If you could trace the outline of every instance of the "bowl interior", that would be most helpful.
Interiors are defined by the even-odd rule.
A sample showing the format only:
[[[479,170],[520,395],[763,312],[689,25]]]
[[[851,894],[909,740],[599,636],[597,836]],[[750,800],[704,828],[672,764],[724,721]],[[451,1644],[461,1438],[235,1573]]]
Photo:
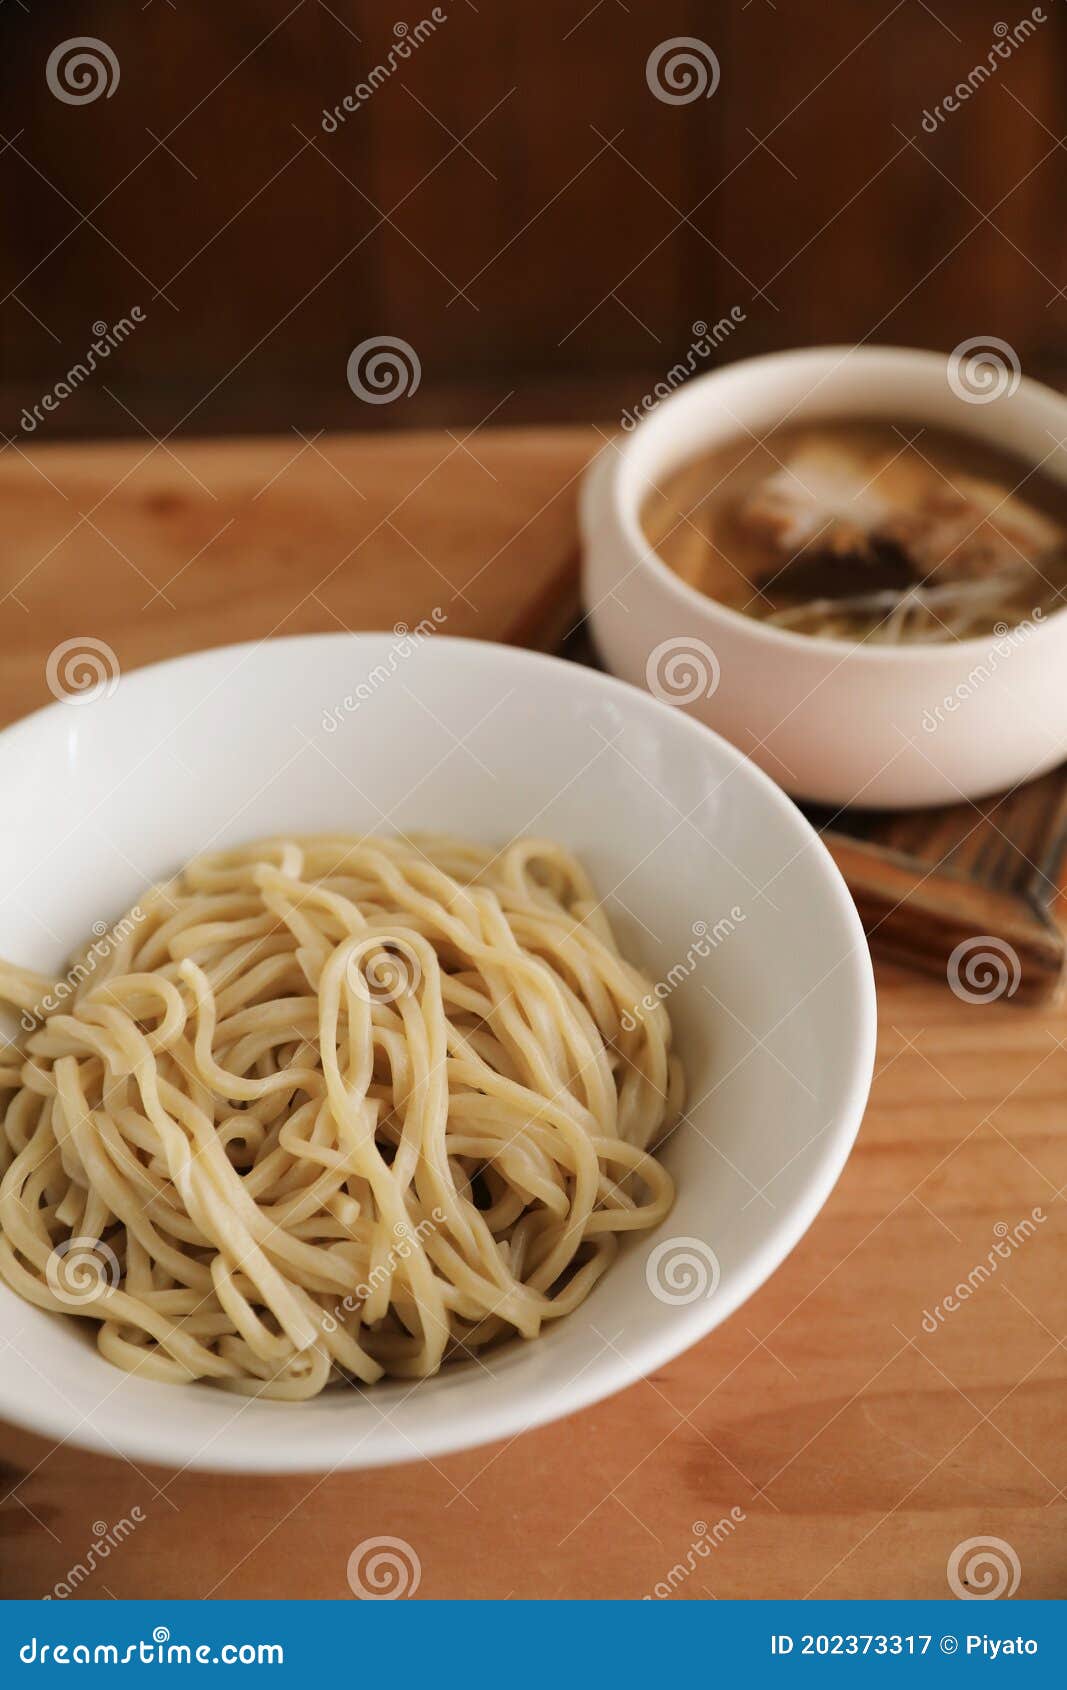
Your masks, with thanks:
[[[988,403],[970,402],[952,389],[948,359],[940,353],[897,347],[843,345],[776,353],[741,361],[686,383],[647,416],[616,452],[608,448],[598,457],[627,541],[643,565],[682,606],[687,602],[700,615],[737,622],[740,614],[681,579],[647,541],[640,516],[650,496],[661,492],[670,475],[713,449],[734,441],[757,442],[779,426],[860,419],[924,425],[1015,456],[1022,463],[1036,465],[1047,481],[1067,482],[1067,406],[1062,395],[1026,377]],[[849,649],[850,663],[935,664],[945,658],[943,646],[859,646]],[[824,650],[841,657],[841,643],[756,623],[756,636],[778,646]],[[953,641],[951,649],[961,654],[988,647],[988,639]],[[1064,617],[1067,605],[1046,618],[1046,623]],[[736,572],[726,570],[723,577],[736,579]]]
[[[870,964],[861,927],[835,867],[798,811],[762,774],[709,731],[628,686],[550,658],[467,641],[336,635],[217,650],[125,675],[112,697],[50,707],[0,736],[0,776],[13,824],[0,835],[0,956],[62,974],[69,950],[98,924],[116,921],[147,885],[202,850],[277,833],[432,829],[497,843],[522,832],[558,838],[585,860],[627,952],[663,987],[687,1071],[690,1107],[663,1154],[679,1186],[676,1208],[656,1234],[633,1236],[587,1303],[533,1344],[518,1343],[417,1386],[339,1387],[299,1406],[232,1397],[209,1386],[167,1387],[116,1371],[96,1355],[89,1323],[32,1309],[0,1285],[0,1415],[85,1445],[167,1463],[270,1471],[384,1464],[500,1438],[604,1396],[686,1348],[748,1296],[796,1242],[827,1195],[856,1133],[870,1078],[874,1017]],[[712,1295],[664,1302],[645,1278],[650,1249],[669,1239],[695,1239],[714,1251],[722,1274]]]

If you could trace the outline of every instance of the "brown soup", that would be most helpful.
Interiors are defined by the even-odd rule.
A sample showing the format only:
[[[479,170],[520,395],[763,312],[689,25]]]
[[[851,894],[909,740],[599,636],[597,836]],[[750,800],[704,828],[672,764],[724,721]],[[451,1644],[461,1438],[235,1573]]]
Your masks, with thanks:
[[[843,419],[779,428],[760,438],[748,434],[693,460],[667,476],[647,499],[640,518],[647,538],[671,568],[689,584],[732,608],[792,631],[877,643],[925,642],[981,636],[1060,608],[1067,585],[1067,489],[1033,465],[972,439],[915,423]]]

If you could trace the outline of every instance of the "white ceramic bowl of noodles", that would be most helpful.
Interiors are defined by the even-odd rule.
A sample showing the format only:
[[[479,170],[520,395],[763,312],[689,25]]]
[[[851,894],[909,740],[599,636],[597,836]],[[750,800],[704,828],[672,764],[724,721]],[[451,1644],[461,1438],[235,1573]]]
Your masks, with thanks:
[[[860,1123],[871,1077],[876,1015],[869,953],[850,895],[814,831],[773,782],[714,733],[630,686],[553,658],[467,640],[338,634],[215,649],[123,675],[111,694],[53,705],[0,734],[0,782],[9,822],[0,835],[0,956],[44,972],[62,971],[71,948],[133,904],[143,887],[205,849],[284,832],[431,830],[496,844],[522,832],[555,838],[580,855],[605,900],[624,951],[664,988],[689,1084],[688,1114],[661,1154],[678,1185],[674,1211],[654,1233],[632,1234],[587,1301],[532,1342],[518,1341],[424,1382],[334,1387],[300,1404],[235,1397],[213,1386],[159,1384],[113,1368],[96,1351],[91,1322],[32,1308],[0,1284],[0,1415],[51,1438],[164,1465],[269,1472],[375,1466],[434,1456],[505,1437],[591,1404],[668,1362],[727,1318],[774,1271],[810,1225],[838,1177]]]

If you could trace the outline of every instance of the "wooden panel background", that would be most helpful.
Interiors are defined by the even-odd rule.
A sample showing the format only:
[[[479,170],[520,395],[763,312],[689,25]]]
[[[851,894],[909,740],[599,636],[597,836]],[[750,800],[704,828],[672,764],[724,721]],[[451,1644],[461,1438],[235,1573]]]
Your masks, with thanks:
[[[992,48],[995,24],[1018,20],[999,0],[787,0],[628,0],[448,0],[446,20],[334,135],[319,120],[387,55],[398,21],[413,29],[432,9],[422,0],[404,15],[366,0],[151,0],[144,8],[107,0],[54,0],[47,6],[3,8],[3,268],[1,425],[6,433],[88,347],[93,321],[113,322],[139,304],[147,319],[106,365],[35,432],[36,440],[65,434],[427,425],[617,414],[690,345],[694,320],[714,322],[735,305],[746,313],[720,358],[805,342],[873,338],[950,348],[972,334],[1006,337],[1029,369],[1059,367],[1064,329],[1065,9],[1048,0],[1045,23],[931,136],[921,120]],[[407,339],[423,365],[419,391],[401,404],[366,406],[345,385],[346,357],[357,341],[386,333]],[[702,37],[722,65],[715,96],[675,107],[652,98],[644,75],[649,52],[667,37]],[[113,96],[68,106],[49,93],[44,68],[55,44],[81,34],[105,39],[121,64]]]

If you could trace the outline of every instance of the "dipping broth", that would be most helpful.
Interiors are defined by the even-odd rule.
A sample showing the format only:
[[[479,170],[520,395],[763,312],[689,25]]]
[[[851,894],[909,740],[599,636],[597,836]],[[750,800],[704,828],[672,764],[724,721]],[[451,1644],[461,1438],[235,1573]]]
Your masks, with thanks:
[[[982,636],[1060,608],[1067,585],[1067,489],[1031,464],[964,436],[915,423],[846,419],[778,428],[760,439],[746,434],[689,462],[667,476],[647,499],[640,518],[647,540],[683,580],[726,606],[793,632],[878,643],[931,642]]]

